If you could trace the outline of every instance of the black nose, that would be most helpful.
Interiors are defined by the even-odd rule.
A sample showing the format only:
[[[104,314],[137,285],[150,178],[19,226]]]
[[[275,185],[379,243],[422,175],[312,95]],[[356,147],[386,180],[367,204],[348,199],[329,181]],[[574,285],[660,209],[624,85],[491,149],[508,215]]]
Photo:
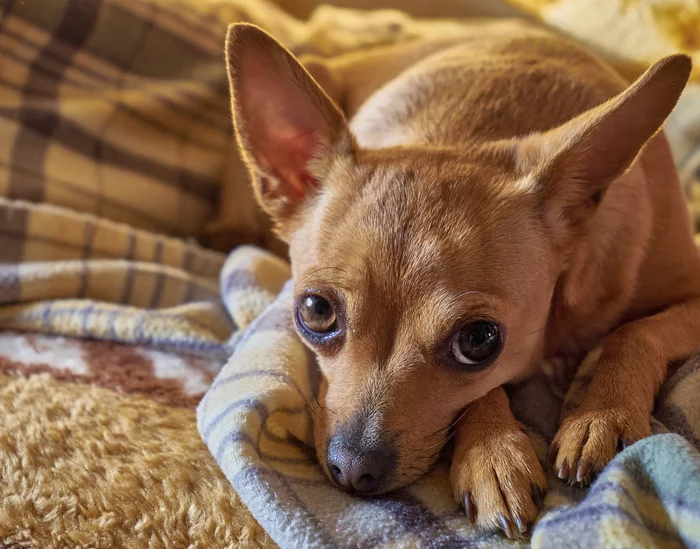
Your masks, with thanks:
[[[393,451],[387,446],[376,450],[364,451],[355,451],[343,445],[342,441],[334,440],[328,446],[327,463],[330,474],[335,483],[346,490],[361,493],[369,493],[377,491],[390,472],[393,466]]]

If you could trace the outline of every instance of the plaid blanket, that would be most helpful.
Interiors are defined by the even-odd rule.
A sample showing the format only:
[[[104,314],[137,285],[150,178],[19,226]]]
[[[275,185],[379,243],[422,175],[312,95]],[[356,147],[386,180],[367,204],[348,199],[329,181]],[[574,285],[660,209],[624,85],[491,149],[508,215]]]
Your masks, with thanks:
[[[11,257],[17,261],[0,263],[0,319],[0,328],[41,332],[77,337],[102,339],[157,346],[167,350],[186,352],[204,356],[226,358],[230,353],[227,341],[236,326],[220,303],[217,280],[224,258],[219,254],[205,250],[194,244],[152,234],[91,216],[68,211],[54,206],[32,204],[0,198],[0,237],[9,241],[2,249],[3,258]]]
[[[0,194],[12,199],[45,202],[83,212],[87,212],[149,230],[181,236],[199,235],[216,199],[230,136],[226,87],[220,76],[220,40],[203,24],[192,3],[180,3],[178,10],[154,2],[132,1],[85,1],[53,0],[49,2],[5,0],[0,7],[0,55],[2,98],[0,105],[0,139],[3,145],[0,155]]]
[[[242,173],[230,171],[231,141],[225,73],[221,52],[226,23],[245,19],[269,29],[296,53],[334,54],[435,33],[460,32],[457,21],[418,21],[393,10],[369,13],[322,7],[306,22],[296,20],[266,0],[6,0],[0,8],[0,137],[0,250],[0,415],[0,546],[191,547],[268,546],[238,496],[276,543],[286,547],[497,547],[515,545],[499,535],[473,531],[451,498],[444,463],[415,485],[384,498],[360,501],[334,489],[314,466],[308,405],[320,383],[314,360],[295,335],[290,319],[289,265],[265,251],[242,246],[227,258],[194,243],[217,213],[216,196]],[[530,543],[536,547],[678,547],[700,545],[700,433],[700,408],[694,395],[700,385],[700,359],[693,358],[674,372],[658,398],[653,437],[623,451],[589,491],[567,487],[555,479]],[[562,412],[574,404],[586,384],[595,353],[581,366],[556,362],[542,364],[539,375],[510,391],[514,412],[526,425],[541,458]],[[700,188],[700,98],[696,84],[687,91],[667,128],[692,208]],[[577,0],[549,1],[547,9],[519,0],[545,22],[574,29],[580,38],[596,45],[595,26],[572,7]],[[645,2],[627,2],[623,16],[639,22]],[[609,3],[603,2],[591,16],[612,17]],[[197,410],[198,441],[192,408],[207,391]],[[227,490],[224,473],[237,492]]]

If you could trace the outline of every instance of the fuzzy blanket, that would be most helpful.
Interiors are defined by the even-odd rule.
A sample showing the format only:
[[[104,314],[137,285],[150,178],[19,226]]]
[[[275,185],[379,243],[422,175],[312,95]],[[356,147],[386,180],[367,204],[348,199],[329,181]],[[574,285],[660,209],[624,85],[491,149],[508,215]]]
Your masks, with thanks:
[[[295,52],[331,55],[429,34],[459,32],[459,21],[419,21],[395,10],[365,13],[322,6],[306,21],[296,20],[267,0],[9,0],[0,4],[0,325],[0,548],[126,547],[430,547],[513,546],[498,534],[482,534],[471,529],[449,494],[444,465],[410,488],[377,500],[356,500],[331,487],[313,463],[307,406],[320,381],[312,358],[292,331],[288,289],[289,265],[262,250],[242,246],[228,258],[196,244],[217,212],[217,198],[228,180],[245,175],[233,169],[227,86],[221,51],[227,22],[247,20],[269,29]],[[589,491],[568,488],[555,480],[530,543],[537,547],[678,547],[700,545],[700,496],[698,456],[700,361],[692,358],[673,373],[658,400],[653,437],[623,451]],[[696,7],[688,1],[664,12],[653,1],[597,2],[597,10],[581,11],[588,0],[520,1],[514,2],[547,24],[563,29],[602,51],[631,77],[664,52],[697,49]],[[575,364],[543,363],[540,375],[511,391],[514,410],[526,423],[541,458],[561,412],[580,398],[594,354],[574,378]],[[687,91],[667,127],[696,224],[700,218],[694,206],[700,177],[700,102],[696,83]],[[239,226],[256,219],[233,219]]]

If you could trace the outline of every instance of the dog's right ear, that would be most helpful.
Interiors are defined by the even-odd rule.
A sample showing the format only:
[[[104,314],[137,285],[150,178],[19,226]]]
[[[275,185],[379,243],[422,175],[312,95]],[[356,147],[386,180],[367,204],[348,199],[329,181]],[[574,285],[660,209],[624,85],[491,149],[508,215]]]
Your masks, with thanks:
[[[263,208],[272,216],[283,236],[285,227],[303,204],[313,197],[333,158],[345,154],[352,154],[353,142],[344,115],[288,50],[260,28],[247,24],[234,24],[229,27],[226,45],[226,52],[234,125],[243,155],[249,167],[256,195]]]

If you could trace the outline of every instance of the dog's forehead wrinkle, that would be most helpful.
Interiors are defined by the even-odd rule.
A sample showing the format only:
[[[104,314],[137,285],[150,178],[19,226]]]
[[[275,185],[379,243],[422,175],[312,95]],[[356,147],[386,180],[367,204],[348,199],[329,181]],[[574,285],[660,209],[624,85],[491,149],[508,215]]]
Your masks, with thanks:
[[[365,251],[374,261],[369,264],[389,275],[393,282],[403,280],[418,273],[427,275],[437,264],[441,253],[460,241],[465,242],[471,229],[467,211],[463,213],[459,220],[454,219],[449,199],[429,196],[439,194],[439,188],[428,192],[424,189],[417,189],[411,192],[398,186],[393,188],[386,188],[380,200],[368,204],[362,216],[361,225],[366,228],[370,247]],[[375,207],[377,203],[381,204],[380,208]]]
[[[333,212],[324,216],[324,234],[328,237],[321,239],[323,245],[331,244],[341,248],[339,256],[346,255],[351,241],[355,249],[366,239],[373,249],[367,254],[374,255],[384,253],[391,258],[393,264],[399,263],[407,245],[416,250],[421,247],[411,242],[419,230],[428,236],[423,240],[441,241],[464,228],[472,212],[466,207],[459,207],[459,203],[464,201],[464,191],[470,170],[463,166],[460,171],[462,180],[446,168],[432,166],[419,168],[384,163],[380,164],[356,167],[354,177],[362,181],[352,185],[352,192],[333,192],[324,205]],[[461,223],[456,224],[456,216]]]

